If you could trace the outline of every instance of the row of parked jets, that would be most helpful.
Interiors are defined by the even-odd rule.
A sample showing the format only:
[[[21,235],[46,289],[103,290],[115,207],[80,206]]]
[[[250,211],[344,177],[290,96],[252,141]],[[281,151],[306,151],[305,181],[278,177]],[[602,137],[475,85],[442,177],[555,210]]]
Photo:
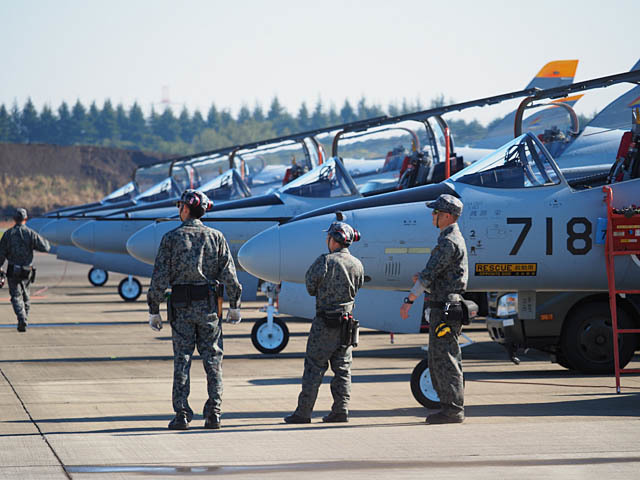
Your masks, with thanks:
[[[237,262],[245,300],[255,299],[260,282],[271,295],[277,291],[279,312],[312,319],[316,310],[304,287],[304,271],[326,247],[323,230],[339,216],[359,230],[363,238],[350,248],[365,267],[365,287],[358,293],[355,314],[363,326],[383,331],[417,333],[423,324],[423,308],[417,301],[408,320],[401,320],[398,312],[414,273],[422,268],[438,238],[425,203],[445,192],[459,197],[465,205],[459,224],[469,250],[469,295],[482,305],[488,291],[517,292],[535,298],[536,292],[580,291],[607,292],[604,245],[598,239],[606,212],[601,185],[611,184],[616,207],[639,204],[640,180],[631,171],[612,184],[611,173],[625,131],[632,130],[632,112],[640,103],[640,86],[635,86],[608,105],[582,129],[572,108],[585,91],[624,82],[639,84],[640,61],[629,72],[573,84],[577,60],[563,60],[547,63],[523,90],[393,117],[385,116],[211,151],[137,168],[131,182],[95,203],[59,209],[28,221],[30,225],[53,243],[57,258],[91,265],[88,278],[93,285],[104,285],[110,271],[127,274],[117,289],[124,300],[133,301],[143,292],[139,277],[150,277],[161,236],[180,224],[174,204],[186,187],[205,191],[215,204],[202,221],[225,234]],[[498,122],[480,142],[464,147],[456,146],[443,114],[522,97],[519,108]],[[252,341],[261,352],[276,353],[285,348],[289,336],[285,321],[270,315],[253,326]],[[618,287],[624,289],[640,284],[640,262],[635,256],[616,260]]]

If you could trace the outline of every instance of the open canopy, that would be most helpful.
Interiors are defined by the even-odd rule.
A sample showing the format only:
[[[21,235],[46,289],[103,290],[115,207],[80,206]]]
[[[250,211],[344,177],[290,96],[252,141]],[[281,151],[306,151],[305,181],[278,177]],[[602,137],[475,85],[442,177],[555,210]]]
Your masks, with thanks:
[[[559,184],[562,177],[554,160],[538,139],[532,133],[526,133],[516,138],[482,159],[469,166],[451,177],[451,181],[490,188],[523,188]]]
[[[346,171],[342,163],[337,157],[333,157],[317,167],[278,189],[278,193],[303,197],[324,198],[330,198],[354,196],[359,196],[357,188],[353,181]]]

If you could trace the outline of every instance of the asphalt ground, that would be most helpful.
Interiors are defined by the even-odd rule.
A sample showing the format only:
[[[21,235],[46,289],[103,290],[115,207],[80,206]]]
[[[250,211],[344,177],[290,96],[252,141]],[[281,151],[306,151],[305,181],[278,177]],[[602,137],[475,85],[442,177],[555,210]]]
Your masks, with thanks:
[[[308,323],[299,319],[286,318],[292,336],[286,349],[280,355],[262,355],[253,348],[249,335],[254,322],[266,315],[259,311],[262,301],[243,305],[243,323],[225,326],[223,428],[217,432],[203,429],[201,410],[207,395],[203,368],[197,357],[192,364],[191,406],[197,413],[188,431],[174,432],[165,428],[173,415],[171,404],[172,354],[169,326],[156,333],[148,328],[145,298],[133,303],[121,302],[116,285],[123,276],[113,275],[105,287],[91,287],[87,280],[87,266],[57,261],[53,256],[37,253],[38,280],[31,290],[34,297],[28,333],[17,333],[6,286],[0,293],[0,478],[56,479],[225,477],[237,479],[360,478],[509,479],[557,478],[565,479],[640,478],[640,376],[623,376],[621,394],[616,394],[614,376],[584,376],[550,363],[545,355],[529,352],[518,367],[510,362],[502,348],[492,343],[480,322],[465,330],[475,343],[463,349],[466,389],[466,421],[455,425],[427,425],[424,421],[427,411],[413,399],[408,382],[413,369],[424,354],[420,347],[428,340],[426,335],[396,335],[392,345],[388,334],[365,330],[354,356],[351,413],[349,424],[323,424],[320,418],[330,410],[329,374],[325,375],[311,425],[286,425],[281,419],[293,411],[299,391]],[[640,365],[636,355],[630,367]]]

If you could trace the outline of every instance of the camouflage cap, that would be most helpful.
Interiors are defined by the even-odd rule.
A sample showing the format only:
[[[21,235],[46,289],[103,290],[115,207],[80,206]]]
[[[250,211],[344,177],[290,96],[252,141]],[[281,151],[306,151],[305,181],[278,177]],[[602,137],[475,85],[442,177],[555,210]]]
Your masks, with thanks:
[[[360,234],[357,230],[353,229],[350,225],[344,222],[338,221],[334,221],[326,231],[332,238],[343,245],[348,246],[353,242],[360,240]]]
[[[461,200],[449,194],[442,194],[434,201],[425,203],[427,207],[443,212],[458,216],[461,215],[463,208],[463,204]]]
[[[28,215],[26,209],[22,208],[18,208],[14,213],[13,217],[15,221],[20,221],[24,220],[28,218]]]

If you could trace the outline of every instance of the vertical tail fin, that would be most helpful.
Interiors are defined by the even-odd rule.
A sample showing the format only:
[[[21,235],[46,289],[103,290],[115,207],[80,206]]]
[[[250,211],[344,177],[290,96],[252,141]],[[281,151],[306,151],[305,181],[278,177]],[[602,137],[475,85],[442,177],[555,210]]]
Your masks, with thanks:
[[[631,123],[631,110],[640,106],[640,86],[636,86],[624,94],[620,96],[608,105],[602,110],[589,122],[588,126],[609,129],[616,129],[629,130]],[[631,71],[640,70],[640,60],[629,70]]]
[[[531,88],[535,87],[545,89],[572,84],[578,64],[578,60],[558,60],[547,63],[542,68],[525,88]]]

